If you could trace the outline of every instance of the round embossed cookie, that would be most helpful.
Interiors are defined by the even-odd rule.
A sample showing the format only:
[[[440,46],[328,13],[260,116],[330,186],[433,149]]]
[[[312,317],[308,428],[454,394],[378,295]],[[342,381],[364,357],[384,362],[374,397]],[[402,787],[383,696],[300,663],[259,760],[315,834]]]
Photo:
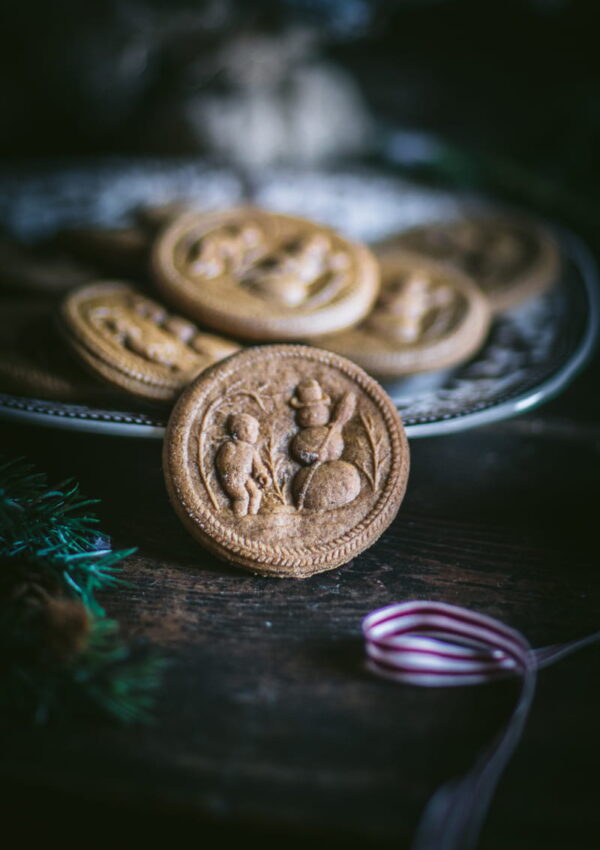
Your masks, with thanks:
[[[369,312],[379,290],[379,274],[376,260],[365,246],[346,240],[333,230],[306,220],[252,208],[239,208],[223,212],[186,214],[175,220],[156,241],[153,254],[153,266],[157,283],[163,295],[182,311],[209,326],[234,336],[260,341],[298,339],[349,327]]]
[[[202,332],[191,321],[169,314],[161,305],[141,294],[128,284],[116,282],[100,282],[83,287],[71,293],[63,302],[61,309],[62,324],[67,340],[82,361],[97,375],[134,394],[156,400],[172,400],[190,380],[212,363],[239,350],[239,345],[229,340]]]
[[[487,299],[472,281],[461,272],[423,257],[396,249],[381,256],[382,289],[372,312],[357,327],[315,340],[315,344],[348,357],[371,373],[383,377],[394,377],[456,365],[473,355],[484,341],[490,322],[490,310]]]
[[[386,241],[382,246],[394,248],[398,246],[421,253],[436,260],[446,262],[470,275],[488,297],[493,311],[506,309],[542,292],[557,280],[560,269],[560,256],[556,242],[543,227],[535,221],[519,217],[482,215],[416,227]]]
[[[163,459],[166,484],[172,504],[188,531],[215,554],[254,572],[272,576],[301,578],[342,565],[372,544],[394,519],[404,495],[409,469],[408,443],[397,409],[379,384],[355,364],[331,352],[299,345],[274,345],[250,348],[208,369],[185,390],[171,414],[164,443]]]

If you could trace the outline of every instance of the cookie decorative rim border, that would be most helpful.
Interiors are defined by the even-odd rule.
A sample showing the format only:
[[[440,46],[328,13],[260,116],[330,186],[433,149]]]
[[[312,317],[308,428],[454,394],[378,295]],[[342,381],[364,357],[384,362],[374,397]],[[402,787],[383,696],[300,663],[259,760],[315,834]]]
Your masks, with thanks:
[[[277,344],[242,351],[210,367],[185,390],[172,411],[166,431],[163,446],[163,471],[170,502],[186,529],[208,549],[229,562],[240,565],[257,573],[270,576],[303,578],[341,566],[373,544],[394,519],[404,498],[410,467],[410,455],[407,437],[399,414],[393,402],[379,384],[359,367],[339,355],[320,349],[302,345]],[[326,542],[291,548],[249,539],[221,522],[210,508],[204,506],[189,478],[187,453],[189,425],[201,400],[214,389],[217,371],[221,380],[240,370],[245,360],[253,360],[260,350],[264,359],[293,358],[317,362],[336,369],[356,383],[378,409],[386,426],[391,452],[390,467],[385,484],[367,515],[352,528]],[[173,467],[178,465],[185,472],[174,480]],[[250,557],[240,554],[244,548]],[[200,384],[203,388],[198,397]]]
[[[201,324],[221,333],[245,340],[265,343],[284,341],[294,342],[309,337],[342,330],[353,325],[369,312],[379,292],[379,266],[370,249],[363,243],[349,239],[329,225],[248,204],[227,210],[185,212],[166,227],[154,244],[151,256],[151,266],[157,289],[167,302]],[[225,219],[235,214],[270,216],[308,225],[333,236],[346,245],[351,254],[359,282],[353,283],[353,291],[347,296],[312,312],[297,311],[297,315],[291,314],[268,315],[268,307],[248,317],[231,311],[231,304],[224,304],[209,294],[205,294],[201,305],[194,292],[196,285],[178,269],[175,260],[177,246],[195,222]]]

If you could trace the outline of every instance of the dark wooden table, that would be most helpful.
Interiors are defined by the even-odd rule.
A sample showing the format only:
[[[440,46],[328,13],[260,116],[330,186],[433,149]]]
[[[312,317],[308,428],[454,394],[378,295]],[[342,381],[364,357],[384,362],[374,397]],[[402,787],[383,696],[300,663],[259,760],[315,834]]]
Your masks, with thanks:
[[[527,416],[451,436],[411,441],[412,467],[407,496],[396,521],[375,546],[343,568],[302,581],[256,578],[217,562],[189,538],[170,509],[163,485],[159,442],[94,436],[3,424],[0,433],[3,453],[28,455],[55,480],[74,474],[87,494],[101,497],[102,524],[119,545],[140,546],[126,567],[133,586],[104,596],[104,603],[129,636],[145,636],[172,659],[153,726],[130,729],[86,722],[42,729],[4,728],[0,771],[5,822],[13,816],[24,832],[31,829],[79,842],[124,835],[168,838],[172,847],[185,828],[210,847],[226,839],[261,840],[264,846],[311,844],[407,847],[422,807],[439,783],[469,766],[479,748],[499,729],[513,708],[518,686],[512,681],[477,688],[429,690],[382,681],[364,671],[360,619],[374,607],[415,597],[442,600],[482,610],[522,630],[535,646],[577,638],[598,629],[600,608],[598,557],[598,457],[600,448],[599,365],[597,361],[558,399]],[[591,647],[543,672],[524,739],[501,783],[480,843],[483,850],[586,850],[600,846],[598,791],[600,647]]]

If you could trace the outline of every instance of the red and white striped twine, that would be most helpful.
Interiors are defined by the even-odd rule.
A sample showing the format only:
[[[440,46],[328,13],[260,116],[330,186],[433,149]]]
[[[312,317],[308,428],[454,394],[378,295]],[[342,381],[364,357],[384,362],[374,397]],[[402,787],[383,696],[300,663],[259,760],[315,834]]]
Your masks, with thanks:
[[[537,670],[600,638],[600,632],[571,643],[533,650],[522,634],[497,620],[461,607],[430,601],[412,601],[391,605],[371,612],[364,620],[362,626],[366,643],[367,665],[372,672],[395,681],[429,687],[472,685],[497,680],[508,675],[519,675],[522,679],[521,693],[514,712],[497,739],[482,753],[473,767],[467,774],[444,785],[435,793],[425,808],[411,850],[468,850],[475,847],[481,826],[499,779],[521,736],[534,694]]]

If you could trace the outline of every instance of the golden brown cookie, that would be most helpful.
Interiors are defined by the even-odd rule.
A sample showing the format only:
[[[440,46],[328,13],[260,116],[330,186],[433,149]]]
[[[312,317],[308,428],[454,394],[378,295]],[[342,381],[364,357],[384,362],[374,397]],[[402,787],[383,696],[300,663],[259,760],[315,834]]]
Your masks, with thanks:
[[[158,287],[164,296],[184,313],[213,328],[238,337],[262,341],[298,339],[345,328],[360,320],[370,310],[379,289],[379,274],[376,260],[365,246],[348,241],[331,229],[306,220],[250,208],[240,208],[222,212],[187,214],[175,220],[156,241],[153,254],[153,267]]]
[[[394,377],[453,366],[467,359],[477,351],[485,339],[490,324],[490,310],[487,299],[470,279],[457,270],[417,255],[396,249],[381,256],[382,289],[372,312],[356,327],[315,340],[315,344],[348,357],[372,374],[382,377]]]
[[[171,401],[191,379],[212,363],[239,350],[239,345],[229,340],[202,332],[191,321],[169,314],[161,305],[138,292],[128,284],[116,282],[100,282],[83,287],[70,294],[64,301],[61,308],[62,325],[68,342],[81,360],[95,373],[111,383],[136,395],[158,400]]]
[[[163,465],[169,497],[180,519],[191,535],[220,557],[255,572],[269,576],[302,578],[342,565],[371,545],[394,519],[404,495],[409,469],[409,451],[404,429],[395,406],[379,384],[355,364],[335,354],[308,346],[271,345],[249,348],[207,370],[185,390],[171,414],[164,442]]]
[[[489,299],[493,312],[509,308],[545,290],[556,281],[560,270],[560,257],[557,243],[547,231],[535,221],[519,217],[482,215],[416,227],[386,241],[380,248],[401,247],[450,264],[472,277]]]

